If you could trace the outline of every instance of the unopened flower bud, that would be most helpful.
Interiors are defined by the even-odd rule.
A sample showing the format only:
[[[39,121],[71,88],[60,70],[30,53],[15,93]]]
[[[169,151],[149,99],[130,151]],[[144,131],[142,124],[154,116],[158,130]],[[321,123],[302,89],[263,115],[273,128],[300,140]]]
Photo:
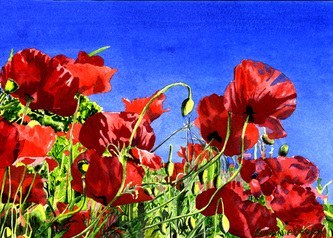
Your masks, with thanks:
[[[287,156],[288,152],[289,152],[289,148],[288,144],[283,144],[279,149],[279,153],[278,151],[279,156],[285,156],[283,157]]]
[[[182,104],[181,111],[183,117],[187,116],[190,112],[191,113],[194,108],[194,102],[192,98],[188,98],[184,100]]]
[[[7,83],[6,81],[5,87],[4,89],[5,93],[9,94],[15,92],[18,88],[19,87],[17,83],[12,79],[8,78]]]
[[[85,176],[89,167],[89,164],[87,160],[83,159],[83,160],[78,161],[78,168],[83,177]]]
[[[265,135],[262,135],[262,139],[265,144],[269,145],[273,145],[275,141],[273,140],[275,139],[270,139],[267,134],[263,134]]]
[[[169,177],[171,177],[173,175],[174,169],[174,163],[173,162],[169,162],[167,165],[166,172]]]

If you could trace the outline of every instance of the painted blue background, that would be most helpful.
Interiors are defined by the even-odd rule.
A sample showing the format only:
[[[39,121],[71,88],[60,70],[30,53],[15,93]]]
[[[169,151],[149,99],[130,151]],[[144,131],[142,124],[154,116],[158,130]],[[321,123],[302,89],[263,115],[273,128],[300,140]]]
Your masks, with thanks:
[[[297,108],[293,116],[282,122],[289,136],[277,142],[278,146],[286,142],[290,144],[290,155],[303,155],[318,165],[325,182],[333,178],[333,109],[333,4],[329,2],[159,2],[116,2],[96,1],[92,2],[32,0],[22,1],[2,1],[0,5],[0,63],[5,63],[11,48],[18,50],[30,47],[35,47],[51,55],[62,53],[74,58],[81,49],[89,52],[105,45],[112,46],[109,50],[102,53],[107,65],[118,68],[118,72],[112,80],[113,90],[108,94],[92,96],[107,111],[119,111],[123,109],[121,97],[133,98],[148,96],[168,83],[183,81],[192,86],[196,103],[203,97],[214,93],[223,94],[226,86],[233,79],[233,68],[244,58],[262,61],[280,70],[294,82],[298,93]],[[172,109],[153,124],[160,141],[174,130],[182,126],[185,121],[180,114],[180,104],[186,96],[186,89],[174,88],[167,93],[166,106]],[[185,142],[184,133],[169,142],[157,152],[166,157],[169,143],[174,143],[176,151]]]

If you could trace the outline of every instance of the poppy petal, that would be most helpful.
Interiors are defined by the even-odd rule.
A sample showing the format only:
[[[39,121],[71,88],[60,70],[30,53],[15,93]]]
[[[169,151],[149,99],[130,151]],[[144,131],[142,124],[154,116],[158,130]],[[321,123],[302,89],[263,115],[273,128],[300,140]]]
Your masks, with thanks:
[[[158,118],[159,117],[165,112],[169,111],[169,109],[164,109],[163,107],[163,103],[165,99],[165,94],[162,94],[157,97],[149,107],[144,116],[147,121],[151,122]],[[134,113],[141,114],[142,111],[147,104],[155,94],[150,97],[142,98],[138,98],[131,101],[131,100],[124,98],[122,99],[125,106],[125,111]]]
[[[162,161],[161,157],[157,156],[155,153],[151,153],[145,150],[142,150],[137,148],[133,148],[131,151],[132,155],[137,159],[141,161],[140,162],[141,164],[146,166],[153,170],[157,170],[161,168],[162,166]]]
[[[104,112],[102,113],[97,113],[87,119],[81,129],[79,137],[80,142],[89,149],[95,149],[98,153],[103,154],[107,147],[111,153],[116,148],[121,149],[125,146],[129,146],[129,140],[138,117],[139,115],[125,112],[118,113]],[[155,140],[155,136],[153,130],[147,121],[143,120],[139,127],[133,140],[131,146],[135,146],[140,149],[149,150],[153,147]]]
[[[19,133],[16,127],[0,117],[0,169],[12,165],[15,161],[17,159],[20,147],[19,137]]]
[[[201,134],[204,140],[211,145],[216,147],[221,150],[223,147],[227,132],[228,120],[228,113],[224,106],[224,97],[213,94],[212,95],[205,97],[199,102],[197,110],[198,110],[198,117],[195,123],[200,129]],[[231,119],[230,128],[230,134],[229,138],[224,154],[228,156],[238,155],[241,154],[241,146],[242,142],[241,138],[243,127],[245,122],[242,117],[232,115]],[[256,126],[251,123],[247,125],[244,141],[244,146],[245,150],[254,146],[258,139],[259,135],[258,128],[257,130]]]
[[[274,116],[279,119],[284,119],[290,116],[296,107],[296,92],[293,84],[288,78],[279,71],[266,64],[249,60],[243,60],[235,69],[234,81],[229,84],[225,92],[225,106],[227,110],[239,115],[246,115],[250,113],[252,117],[250,121],[256,124],[263,124],[268,116]]]
[[[310,188],[305,188],[299,185],[285,183],[282,185],[278,185],[273,194],[274,198],[270,203],[270,205],[277,217],[281,219],[286,225],[286,229],[289,229],[293,231],[301,231],[304,227],[308,230],[312,230],[310,228],[317,224],[321,224],[325,216],[324,215],[323,206],[319,204],[314,193],[312,192]]]

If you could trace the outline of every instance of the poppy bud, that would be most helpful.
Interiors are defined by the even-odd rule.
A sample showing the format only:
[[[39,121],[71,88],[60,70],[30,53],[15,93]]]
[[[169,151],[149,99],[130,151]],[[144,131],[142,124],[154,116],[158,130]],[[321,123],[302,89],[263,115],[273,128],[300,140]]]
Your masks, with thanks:
[[[83,159],[83,160],[78,161],[78,168],[83,177],[85,176],[87,171],[89,167],[89,164],[87,160]]]
[[[190,112],[191,113],[194,108],[194,102],[192,98],[189,98],[185,99],[182,103],[181,112],[183,117],[187,116]]]
[[[173,162],[169,162],[166,169],[166,172],[169,177],[171,177],[174,171],[174,163]]]
[[[229,231],[230,227],[230,223],[228,219],[224,213],[222,216],[221,223],[223,231],[226,233]]]
[[[196,226],[196,220],[192,217],[188,217],[186,221],[187,224],[190,229],[193,230]]]
[[[9,94],[15,92],[18,88],[19,87],[17,83],[12,79],[8,78],[7,83],[6,81],[5,87],[4,89],[5,93]]]
[[[262,139],[265,144],[269,145],[273,145],[275,141],[273,140],[275,139],[270,139],[267,134],[263,134],[265,135],[262,135]]]
[[[288,152],[289,152],[289,148],[288,144],[283,144],[279,149],[279,153],[278,151],[279,156],[285,156],[283,157],[287,156]]]

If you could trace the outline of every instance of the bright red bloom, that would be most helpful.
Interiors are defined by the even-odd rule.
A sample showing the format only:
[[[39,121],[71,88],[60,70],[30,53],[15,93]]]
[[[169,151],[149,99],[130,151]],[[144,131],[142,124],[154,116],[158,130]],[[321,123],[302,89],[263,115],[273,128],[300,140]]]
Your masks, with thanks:
[[[144,116],[147,121],[151,122],[159,117],[165,112],[169,111],[169,109],[164,109],[163,107],[163,103],[165,99],[166,98],[164,94],[162,94],[158,97],[157,97],[149,107]],[[147,104],[155,94],[150,97],[142,98],[138,98],[131,101],[128,99],[124,98],[122,99],[126,109],[125,110],[126,112],[130,112],[134,113],[141,114],[142,111]]]
[[[99,93],[110,92],[111,88],[110,80],[117,71],[117,69],[113,69],[104,65],[104,59],[101,57],[96,55],[94,56],[89,56],[85,51],[80,51],[76,60],[68,58],[63,55],[59,55],[54,57],[58,62],[71,72],[73,76],[79,78],[79,93],[88,96],[94,94]]]
[[[198,195],[196,199],[196,206],[198,210],[202,210],[202,214],[206,216],[210,216],[223,213],[228,219],[230,223],[230,228],[229,232],[234,235],[241,237],[258,237],[272,234],[278,230],[276,218],[274,214],[265,207],[259,204],[254,203],[250,201],[246,201],[247,197],[243,191],[243,189],[239,182],[234,181],[227,184],[218,191],[216,188],[212,188],[205,191]]]
[[[25,49],[15,54],[9,62],[2,68],[1,75],[1,84],[4,89],[8,79],[14,80],[18,84],[18,89],[11,95],[18,98],[23,105],[28,105],[32,109],[44,109],[63,116],[69,116],[73,114],[77,106],[77,102],[74,97],[78,90],[78,79],[73,77],[73,75],[66,69],[60,65],[57,61],[53,60],[47,55],[36,49]]]
[[[17,129],[15,126],[4,120],[0,117],[0,169],[9,166],[13,164],[17,158],[20,146],[19,139],[19,134]]]
[[[26,166],[22,166],[14,167],[16,166],[11,166],[6,169],[0,169],[0,181],[4,181],[5,178],[4,187],[2,198],[2,202],[5,203],[9,200],[10,202],[19,203],[21,199],[23,203],[24,198],[28,202],[41,203],[39,204],[46,205],[46,194],[43,188],[43,181],[41,175],[28,174]],[[8,197],[10,193],[10,199]],[[21,185],[19,184],[23,181]]]
[[[82,144],[89,149],[95,149],[99,154],[103,154],[107,148],[112,155],[117,155],[116,151],[129,146],[134,147],[131,151],[134,159],[153,169],[160,169],[162,160],[161,158],[149,152],[153,147],[155,140],[155,135],[152,128],[149,123],[149,122],[144,119],[139,126],[133,139],[131,145],[129,141],[134,127],[138,119],[138,114],[126,112],[117,113],[115,112],[105,112],[101,113],[97,113],[87,119],[80,131],[79,139]]]
[[[131,154],[136,158],[140,160],[140,163],[150,168],[150,169],[157,170],[161,168],[162,166],[162,158],[157,155],[153,153],[147,152],[149,151],[138,149],[139,148],[134,148],[131,150]]]
[[[321,225],[325,217],[323,207],[316,199],[315,195],[310,188],[305,188],[299,185],[284,183],[281,185],[277,186],[273,194],[274,198],[270,203],[270,205],[277,217],[283,221],[286,225],[286,229],[291,231],[295,234],[303,233],[306,234],[311,233],[315,236],[308,236],[310,237],[325,237],[325,232],[322,225]]]
[[[297,156],[289,158],[283,157],[264,159],[260,158],[256,160],[243,160],[243,166],[240,173],[242,177],[246,182],[250,184],[251,189],[254,195],[257,196],[262,192],[265,196],[271,195],[274,190],[276,186],[284,183],[295,184],[304,186],[308,186],[318,179],[319,173],[317,166],[312,163],[308,160],[300,156]]]
[[[198,110],[198,117],[195,122],[195,123],[200,129],[201,134],[204,140],[211,145],[216,147],[220,150],[222,149],[224,144],[227,132],[228,118],[228,112],[224,106],[224,97],[213,94],[212,95],[205,97],[199,102],[197,110]],[[230,134],[224,154],[230,156],[237,155],[241,154],[241,146],[242,142],[241,139],[242,131],[244,124],[244,120],[240,117],[236,115],[232,115],[230,122]],[[257,128],[252,124],[248,124],[247,126],[244,140],[245,150],[254,146],[258,139],[259,134]]]
[[[225,92],[224,103],[226,110],[243,118],[244,122],[246,117],[249,117],[249,122],[268,128],[268,135],[271,139],[285,137],[286,133],[283,128],[280,122],[280,119],[285,119],[290,116],[296,107],[296,92],[293,83],[283,74],[279,71],[263,63],[249,60],[243,60],[235,69],[234,81],[229,84]]]
[[[97,113],[87,119],[81,129],[79,139],[82,144],[89,149],[94,149],[100,154],[104,153],[107,148],[112,152],[115,148],[121,148],[129,146],[129,140],[136,122],[138,118],[138,114],[123,112],[119,113],[113,112],[104,112],[100,113]],[[155,140],[155,136],[151,127],[147,121],[143,120],[139,127],[131,145],[141,149],[149,150],[153,147]]]
[[[112,201],[121,187],[123,167],[118,158],[116,157],[103,157],[94,151],[87,151],[79,156],[74,162],[71,170],[73,179],[72,182],[72,188],[78,192],[83,193],[83,184],[85,184],[86,195],[96,201],[106,205]],[[128,161],[126,167],[126,174],[125,187],[134,187],[142,184],[142,179],[144,175],[144,169],[132,161]],[[137,198],[129,199],[128,195],[122,194],[113,204],[126,204],[144,201],[153,199],[152,197],[140,196]],[[83,180],[79,167],[79,162],[84,159],[89,165],[85,175],[85,179]],[[140,190],[135,189],[137,192],[143,192]]]
[[[19,138],[21,145],[19,153],[19,157],[42,157],[46,156],[51,149],[56,140],[54,131],[51,127],[36,125],[32,127],[28,125],[29,126],[19,125],[17,124],[15,125],[19,132]]]

